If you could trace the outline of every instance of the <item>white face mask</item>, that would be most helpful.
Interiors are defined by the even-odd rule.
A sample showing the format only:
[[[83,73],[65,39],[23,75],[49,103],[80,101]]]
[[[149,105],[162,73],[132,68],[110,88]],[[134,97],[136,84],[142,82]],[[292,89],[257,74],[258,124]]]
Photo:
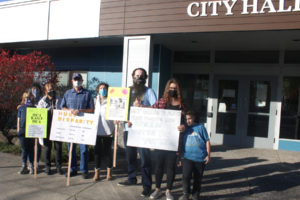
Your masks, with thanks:
[[[73,87],[78,87],[82,86],[82,82],[80,81],[73,81]]]
[[[37,90],[36,89],[32,89],[32,93],[35,98],[37,97]]]

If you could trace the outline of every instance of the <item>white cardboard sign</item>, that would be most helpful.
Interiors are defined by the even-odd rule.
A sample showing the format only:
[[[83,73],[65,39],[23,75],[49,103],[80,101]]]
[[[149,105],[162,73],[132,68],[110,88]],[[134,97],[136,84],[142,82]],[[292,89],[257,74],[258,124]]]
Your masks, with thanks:
[[[51,129],[50,140],[65,142],[83,144],[91,145],[95,145],[96,141],[97,132],[98,124],[98,116],[93,114],[83,113],[79,113],[81,115],[75,116],[68,111],[54,110],[53,114],[52,123]]]
[[[128,134],[127,145],[130,146],[148,148],[159,149],[163,150],[176,151],[178,150],[179,134],[178,129],[177,129],[180,124],[181,116],[181,111],[173,110],[148,108],[130,107],[130,122],[132,122],[132,126],[128,130]]]

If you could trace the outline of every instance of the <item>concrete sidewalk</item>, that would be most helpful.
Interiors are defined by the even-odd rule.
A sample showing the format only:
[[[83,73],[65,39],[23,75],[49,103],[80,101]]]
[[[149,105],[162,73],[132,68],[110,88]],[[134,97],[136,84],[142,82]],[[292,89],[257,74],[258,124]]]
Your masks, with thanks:
[[[245,148],[239,149],[220,146],[212,146],[212,159],[205,172],[202,187],[201,199],[268,199],[293,200],[300,199],[300,152],[295,152]],[[118,182],[126,179],[126,171],[127,169],[123,154],[119,155],[118,160],[118,166],[113,172],[114,180],[108,181],[104,180],[94,183],[92,179],[93,174],[91,174],[89,179],[83,180],[80,176],[72,177],[70,181],[70,187],[66,187],[66,180],[65,176],[55,174],[48,176],[43,173],[43,168],[35,180],[32,175],[21,175],[17,174],[21,163],[21,157],[9,154],[0,153],[0,200],[97,200],[126,200],[141,199],[140,194],[142,190],[142,186],[121,187],[117,185]],[[181,175],[180,169],[178,169],[173,191],[176,200],[182,194]],[[102,171],[100,176],[104,177],[106,171]],[[163,191],[166,186],[165,181],[162,186]],[[91,162],[90,166],[92,170],[93,165]],[[138,181],[140,184],[140,175]],[[164,195],[161,199],[165,199]]]

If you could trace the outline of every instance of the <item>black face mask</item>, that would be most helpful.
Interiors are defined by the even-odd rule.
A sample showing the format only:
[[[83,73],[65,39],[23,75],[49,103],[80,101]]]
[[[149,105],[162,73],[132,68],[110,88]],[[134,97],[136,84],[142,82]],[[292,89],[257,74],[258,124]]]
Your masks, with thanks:
[[[56,92],[55,91],[51,91],[46,94],[53,99],[57,98],[56,97]]]
[[[175,97],[176,98],[178,94],[177,95],[177,90],[169,90],[169,96],[171,97]]]
[[[143,77],[138,77],[140,78],[135,79],[135,83],[138,85],[143,85],[147,82],[146,81]]]

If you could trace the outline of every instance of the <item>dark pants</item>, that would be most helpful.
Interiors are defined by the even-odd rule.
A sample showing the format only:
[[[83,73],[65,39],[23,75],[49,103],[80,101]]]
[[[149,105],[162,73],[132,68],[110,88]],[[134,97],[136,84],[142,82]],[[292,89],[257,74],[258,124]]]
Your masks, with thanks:
[[[37,162],[39,162],[41,153],[41,150],[42,148],[38,141],[37,142]]]
[[[136,177],[137,173],[137,163],[138,165],[137,158],[137,152],[139,153],[141,161],[142,179],[142,184],[144,189],[151,189],[152,182],[151,171],[151,152],[149,149],[145,148],[130,147],[126,145],[127,143],[127,137],[128,133],[126,130],[124,133],[124,141],[126,152],[126,157],[128,165],[128,181],[134,183],[138,182],[137,181]]]
[[[54,143],[55,156],[56,168],[61,168],[62,158],[62,143],[60,142],[55,141],[53,142],[48,139],[44,139],[45,151],[45,163],[47,168],[50,168],[51,166],[51,157],[52,143]]]
[[[95,167],[96,169],[100,169],[101,167],[101,160],[104,160],[105,157],[106,163],[106,167],[108,168],[112,168],[112,151],[111,147],[113,138],[111,137],[105,137],[97,136],[96,144],[95,149],[95,161],[96,165]]]
[[[22,160],[23,166],[25,166],[27,165],[27,161],[28,159],[30,163],[33,167],[34,155],[34,139],[30,138],[25,138],[25,136],[19,136],[20,143],[22,148]]]
[[[193,175],[193,188],[192,192],[193,196],[195,194],[200,195],[202,176],[203,178],[203,173],[206,165],[205,164],[204,162],[196,162],[191,160],[185,159],[184,158],[182,162],[183,170],[183,192],[186,194],[190,194],[190,182],[192,178],[192,173]]]
[[[156,166],[155,174],[156,182],[156,188],[160,188],[161,186],[163,175],[164,173],[164,169],[166,169],[167,177],[167,189],[171,190],[172,188],[175,176],[176,164],[176,159],[177,157],[176,152],[172,151],[159,150],[155,150]]]

